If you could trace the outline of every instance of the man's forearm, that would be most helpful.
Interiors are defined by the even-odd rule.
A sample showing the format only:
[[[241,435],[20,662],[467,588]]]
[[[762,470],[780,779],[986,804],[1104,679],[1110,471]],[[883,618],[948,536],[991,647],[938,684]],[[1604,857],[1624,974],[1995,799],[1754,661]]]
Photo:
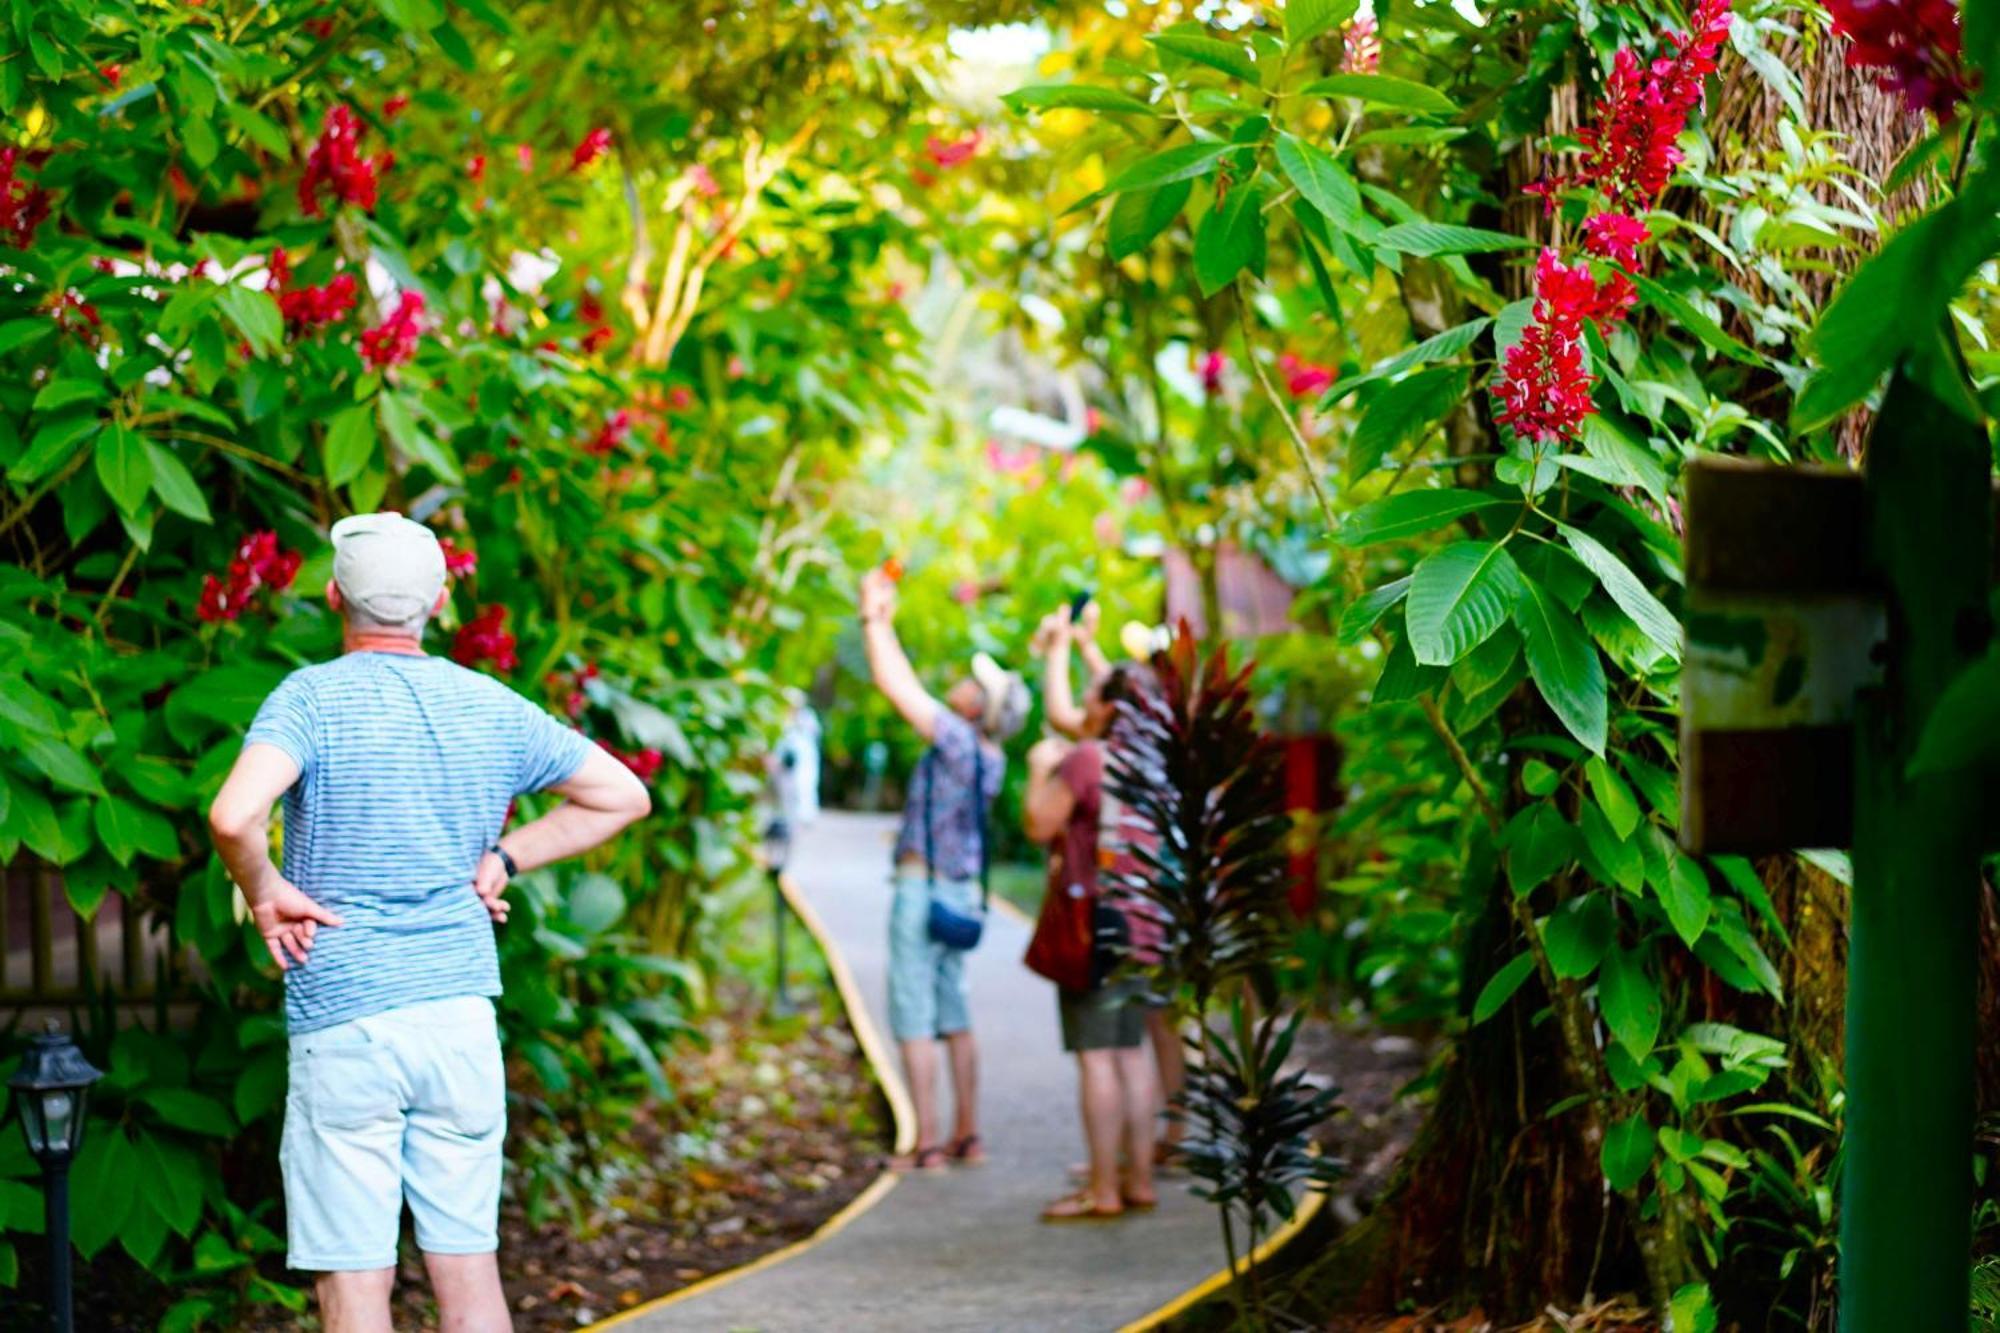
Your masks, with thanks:
[[[520,872],[525,872],[580,854],[606,842],[635,820],[635,812],[599,810],[566,801],[546,814],[505,834],[499,841]]]
[[[217,850],[230,877],[253,907],[268,895],[283,879],[270,857],[268,824],[259,823],[248,829],[211,829]]]

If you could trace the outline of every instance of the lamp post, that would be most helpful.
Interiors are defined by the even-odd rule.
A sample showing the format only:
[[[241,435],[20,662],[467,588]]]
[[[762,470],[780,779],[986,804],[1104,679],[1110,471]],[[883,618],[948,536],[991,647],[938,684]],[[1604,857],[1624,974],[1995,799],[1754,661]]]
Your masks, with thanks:
[[[787,908],[781,881],[788,860],[791,844],[789,825],[782,816],[774,816],[765,827],[761,843],[761,858],[770,880],[772,890],[774,933],[774,978],[772,1012],[782,1015],[794,1012],[787,992],[786,941],[785,921]]]
[[[102,1076],[51,1018],[46,1032],[35,1036],[9,1084],[14,1093],[28,1147],[42,1168],[49,1267],[49,1306],[54,1333],[70,1333],[73,1328],[68,1200],[68,1169],[81,1144],[89,1086]]]

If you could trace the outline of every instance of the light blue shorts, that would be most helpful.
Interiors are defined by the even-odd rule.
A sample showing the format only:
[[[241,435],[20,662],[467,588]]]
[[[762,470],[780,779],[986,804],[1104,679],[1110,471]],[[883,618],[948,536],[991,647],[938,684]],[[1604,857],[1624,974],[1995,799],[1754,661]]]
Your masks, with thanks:
[[[506,1083],[492,1001],[476,996],[418,1003],[290,1038],[289,1085],[281,1153],[289,1232],[288,1266],[319,1271],[381,1269],[395,1265],[402,1206],[408,1200],[420,1249],[431,1254],[473,1254],[497,1251]]]
[[[932,888],[923,875],[899,872],[895,877],[889,929],[889,1015],[891,1031],[897,1040],[937,1038],[971,1029],[963,951],[945,947],[930,938],[928,926]],[[941,900],[967,911],[976,910],[980,896],[977,882],[938,880],[935,892]]]

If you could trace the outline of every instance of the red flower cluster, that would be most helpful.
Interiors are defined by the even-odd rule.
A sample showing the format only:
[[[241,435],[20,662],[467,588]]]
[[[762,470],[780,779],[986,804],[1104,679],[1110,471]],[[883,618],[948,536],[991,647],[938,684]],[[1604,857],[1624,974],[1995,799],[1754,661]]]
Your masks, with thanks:
[[[342,320],[354,309],[357,291],[356,282],[351,273],[338,273],[328,283],[318,286],[293,287],[290,261],[283,247],[274,248],[269,261],[270,289],[276,298],[290,334],[296,337]]]
[[[1911,113],[1932,112],[1941,121],[1949,121],[1971,89],[1961,58],[1960,6],[1953,0],[1825,0],[1834,21],[1834,31],[1851,42],[1845,61],[1851,67],[1875,70],[1878,88],[1901,96]]]
[[[1286,352],[1279,357],[1279,368],[1286,377],[1287,392],[1294,398],[1312,397],[1322,393],[1335,382],[1336,376],[1332,368],[1305,361],[1294,353]]]
[[[1201,359],[1198,366],[1198,372],[1205,395],[1215,397],[1223,391],[1225,374],[1228,367],[1228,357],[1219,350],[1209,350]]]
[[[487,168],[487,159],[485,154],[479,153],[469,157],[466,163],[465,170],[467,177],[476,184],[484,181]]]
[[[420,319],[426,304],[419,293],[405,292],[400,298],[397,308],[377,327],[364,331],[361,338],[361,355],[371,366],[379,370],[409,361],[414,355],[421,332]]]
[[[405,93],[398,93],[385,100],[381,110],[384,121],[393,122],[407,109],[411,102],[411,96]]]
[[[570,170],[575,171],[580,170],[604,155],[611,148],[612,138],[610,129],[601,127],[589,131],[573,150]]]
[[[1577,131],[1583,154],[1575,172],[1550,176],[1528,188],[1553,210],[1557,192],[1572,185],[1596,188],[1607,197],[1608,211],[1630,213],[1649,205],[1662,192],[1683,155],[1677,143],[1691,113],[1702,102],[1704,78],[1713,72],[1730,24],[1729,0],[1696,0],[1691,33],[1667,35],[1668,53],[1643,66],[1630,47],[1620,49],[1592,120]]]
[[[622,408],[610,415],[592,440],[585,445],[585,453],[600,457],[607,456],[619,448],[629,437],[634,421],[634,414],[630,409]]]
[[[206,624],[237,620],[259,589],[268,587],[275,592],[290,588],[302,563],[300,552],[280,550],[274,531],[251,533],[242,540],[228,568],[226,582],[213,573],[205,575],[196,611],[197,617]]]
[[[510,671],[518,665],[516,637],[505,628],[509,610],[503,605],[490,605],[481,609],[477,615],[460,628],[454,639],[451,655],[461,665],[471,667],[483,662],[491,662],[495,669],[502,672]]]
[[[615,334],[606,321],[604,308],[600,299],[593,293],[586,291],[580,298],[578,306],[578,319],[590,327],[580,341],[581,350],[586,354],[595,354],[608,344]]]
[[[1583,222],[1583,254],[1631,270],[1651,233],[1639,216],[1656,202],[1683,156],[1677,140],[1703,96],[1703,81],[1714,69],[1730,23],[1729,0],[1696,0],[1689,34],[1668,34],[1665,53],[1644,66],[1631,48],[1620,48],[1593,120],[1577,131],[1583,154],[1574,172],[1550,175],[1528,188],[1553,213],[1558,193],[1573,186],[1587,188],[1598,194],[1600,207]],[[1500,404],[1496,416],[1520,436],[1540,443],[1571,438],[1592,411],[1593,376],[1584,366],[1587,327],[1621,320],[1636,301],[1635,287],[1623,271],[1613,271],[1600,283],[1585,260],[1565,266],[1554,249],[1545,249],[1538,259],[1531,325],[1507,352],[1493,391]]]
[[[596,743],[624,764],[644,783],[650,783],[657,775],[664,763],[664,755],[657,749],[648,747],[634,752],[625,752],[601,739]]]
[[[587,682],[599,678],[600,672],[595,663],[586,663],[574,672],[551,672],[547,679],[549,687],[564,694],[563,708],[566,715],[573,721],[580,719],[588,707],[588,698],[583,688]]]
[[[379,176],[393,164],[393,154],[384,153],[368,159],[360,157],[359,146],[362,128],[358,117],[349,105],[337,104],[328,113],[320,135],[310,151],[298,191],[302,211],[309,217],[321,216],[321,187],[329,188],[336,201],[352,204],[371,212],[378,201]]]
[[[477,553],[473,550],[460,548],[451,536],[440,537],[440,546],[443,553],[446,573],[450,577],[461,577],[476,573],[478,560]]]
[[[976,154],[983,141],[983,132],[975,128],[967,137],[955,140],[946,140],[934,135],[926,137],[924,153],[934,165],[941,169],[950,169],[963,164]]]
[[[23,179],[18,175],[22,154],[14,146],[0,148],[0,242],[24,251],[30,248],[37,230],[51,212],[52,198],[46,190]]]
[[[118,88],[122,82],[123,70],[121,65],[117,63],[107,63],[99,66],[97,72],[101,80],[112,90]]]
[[[1375,20],[1371,17],[1362,17],[1351,22],[1343,31],[1343,70],[1347,72],[1374,73],[1379,70],[1381,50],[1379,31]]]

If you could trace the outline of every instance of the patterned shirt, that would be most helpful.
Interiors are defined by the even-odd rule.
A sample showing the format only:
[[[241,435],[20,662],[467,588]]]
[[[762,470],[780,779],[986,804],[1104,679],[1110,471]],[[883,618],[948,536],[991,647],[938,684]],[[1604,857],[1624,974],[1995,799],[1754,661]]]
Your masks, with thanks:
[[[501,993],[493,927],[471,884],[481,856],[499,834],[513,799],[568,780],[584,762],[591,743],[500,683],[442,658],[361,651],[293,672],[262,704],[245,741],[276,746],[299,764],[300,776],[283,798],[283,874],[299,889],[343,918],[344,926],[319,928],[308,962],[285,973],[287,1026],[294,1035],[423,1001]]]
[[[913,772],[894,853],[896,859],[932,860],[926,853],[926,822],[929,828],[929,844],[934,850],[933,870],[940,879],[964,881],[978,878],[981,869],[980,804],[990,806],[1004,783],[1005,755],[997,747],[982,741],[974,725],[956,713],[940,707],[931,744]],[[975,770],[981,790],[975,798]]]

